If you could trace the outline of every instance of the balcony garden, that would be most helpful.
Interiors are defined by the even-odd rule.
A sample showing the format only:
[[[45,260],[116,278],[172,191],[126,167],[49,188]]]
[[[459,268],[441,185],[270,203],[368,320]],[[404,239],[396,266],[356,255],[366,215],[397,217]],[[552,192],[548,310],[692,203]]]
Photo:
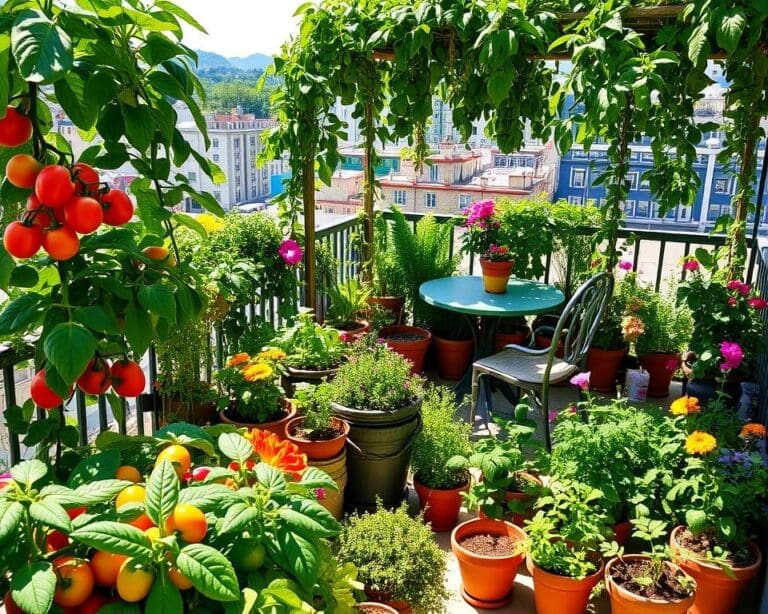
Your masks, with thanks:
[[[756,0],[633,4],[612,0],[584,2],[331,1],[302,6],[300,33],[275,60],[277,126],[267,137],[263,157],[290,155],[293,173],[277,220],[262,214],[226,215],[212,195],[195,190],[178,168],[193,159],[214,184],[225,180],[221,169],[188,143],[176,126],[175,101],[187,104],[208,147],[194,52],[183,44],[182,25],[204,29],[184,8],[166,0],[10,1],[0,6],[0,145],[3,246],[0,252],[0,359],[4,388],[4,472],[0,479],[0,587],[6,612],[459,612],[461,607],[500,609],[510,604],[542,613],[599,611],[723,613],[757,611],[768,509],[767,403],[768,244],[748,234],[747,216],[762,200],[753,201],[768,71],[765,6]],[[521,148],[527,128],[565,153],[575,141],[588,148],[598,138],[610,143],[601,207],[530,201],[478,201],[453,218],[374,210],[376,145],[408,138],[418,164],[425,155],[424,133],[434,93],[444,98],[465,138],[481,116],[503,152]],[[698,187],[695,147],[711,126],[693,123],[692,110],[707,83],[706,60],[721,60],[729,80],[723,160],[730,161],[737,187],[732,210],[712,235],[629,231],[621,225],[631,144],[640,132],[651,136],[655,167],[645,177],[663,209],[690,203]],[[315,181],[327,181],[339,162],[344,125],[331,111],[339,98],[362,120],[366,158],[363,215],[317,230],[314,223]],[[468,411],[472,362],[516,350],[567,370],[547,403],[496,381]],[[597,279],[606,290],[592,318],[583,354],[569,364],[575,327],[557,323],[563,306]],[[77,155],[53,126],[52,109],[60,109],[92,144]],[[129,194],[108,184],[106,172],[128,163],[137,171]],[[438,301],[426,287],[474,287]],[[176,207],[188,196],[208,211],[191,217]]]

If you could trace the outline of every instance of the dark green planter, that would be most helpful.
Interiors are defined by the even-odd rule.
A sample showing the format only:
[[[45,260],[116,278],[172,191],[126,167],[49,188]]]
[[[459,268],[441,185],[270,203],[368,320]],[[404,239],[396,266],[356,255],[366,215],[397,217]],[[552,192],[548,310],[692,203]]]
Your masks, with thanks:
[[[362,511],[375,510],[378,497],[387,508],[398,505],[404,497],[413,441],[421,428],[420,401],[393,412],[363,411],[332,403],[334,413],[351,424],[347,442],[347,464],[348,482],[345,494],[345,508]]]
[[[338,367],[322,370],[313,370],[297,369],[286,365],[284,374],[281,382],[287,396],[290,398],[294,397],[297,384],[305,383],[313,385],[318,385],[324,381],[331,381],[336,375],[338,371]]]

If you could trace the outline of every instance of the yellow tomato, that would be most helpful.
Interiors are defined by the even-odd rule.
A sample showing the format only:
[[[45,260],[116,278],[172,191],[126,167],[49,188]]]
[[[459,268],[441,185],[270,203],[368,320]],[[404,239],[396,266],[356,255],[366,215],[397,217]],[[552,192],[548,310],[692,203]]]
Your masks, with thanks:
[[[131,558],[125,561],[121,567],[117,577],[117,592],[120,598],[127,602],[136,602],[140,601],[146,597],[150,591],[155,578],[155,572],[149,566]]]

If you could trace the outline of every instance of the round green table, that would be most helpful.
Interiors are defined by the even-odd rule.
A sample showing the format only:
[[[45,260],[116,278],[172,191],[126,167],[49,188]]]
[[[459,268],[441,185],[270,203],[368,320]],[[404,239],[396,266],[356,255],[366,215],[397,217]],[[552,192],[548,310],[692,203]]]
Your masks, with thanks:
[[[478,276],[456,276],[431,280],[422,284],[419,289],[420,296],[427,304],[465,315],[473,332],[475,361],[494,353],[494,339],[501,319],[505,317],[524,316],[552,312],[563,304],[565,296],[557,288],[543,283],[519,279],[510,279],[506,294],[493,294],[485,292],[482,278]],[[472,365],[454,389],[458,393],[467,393],[471,389]],[[485,405],[490,408],[490,390],[484,390],[480,392],[485,398]]]

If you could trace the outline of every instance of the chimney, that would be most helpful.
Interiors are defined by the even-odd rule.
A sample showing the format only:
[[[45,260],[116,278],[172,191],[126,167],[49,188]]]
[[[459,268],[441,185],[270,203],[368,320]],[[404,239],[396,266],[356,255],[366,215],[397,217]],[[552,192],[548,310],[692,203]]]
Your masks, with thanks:
[[[480,185],[482,189],[487,189],[488,185],[488,177],[486,176],[481,176],[480,179]]]
[[[449,137],[440,143],[440,153],[442,157],[449,159],[453,157],[454,151],[454,143]]]

